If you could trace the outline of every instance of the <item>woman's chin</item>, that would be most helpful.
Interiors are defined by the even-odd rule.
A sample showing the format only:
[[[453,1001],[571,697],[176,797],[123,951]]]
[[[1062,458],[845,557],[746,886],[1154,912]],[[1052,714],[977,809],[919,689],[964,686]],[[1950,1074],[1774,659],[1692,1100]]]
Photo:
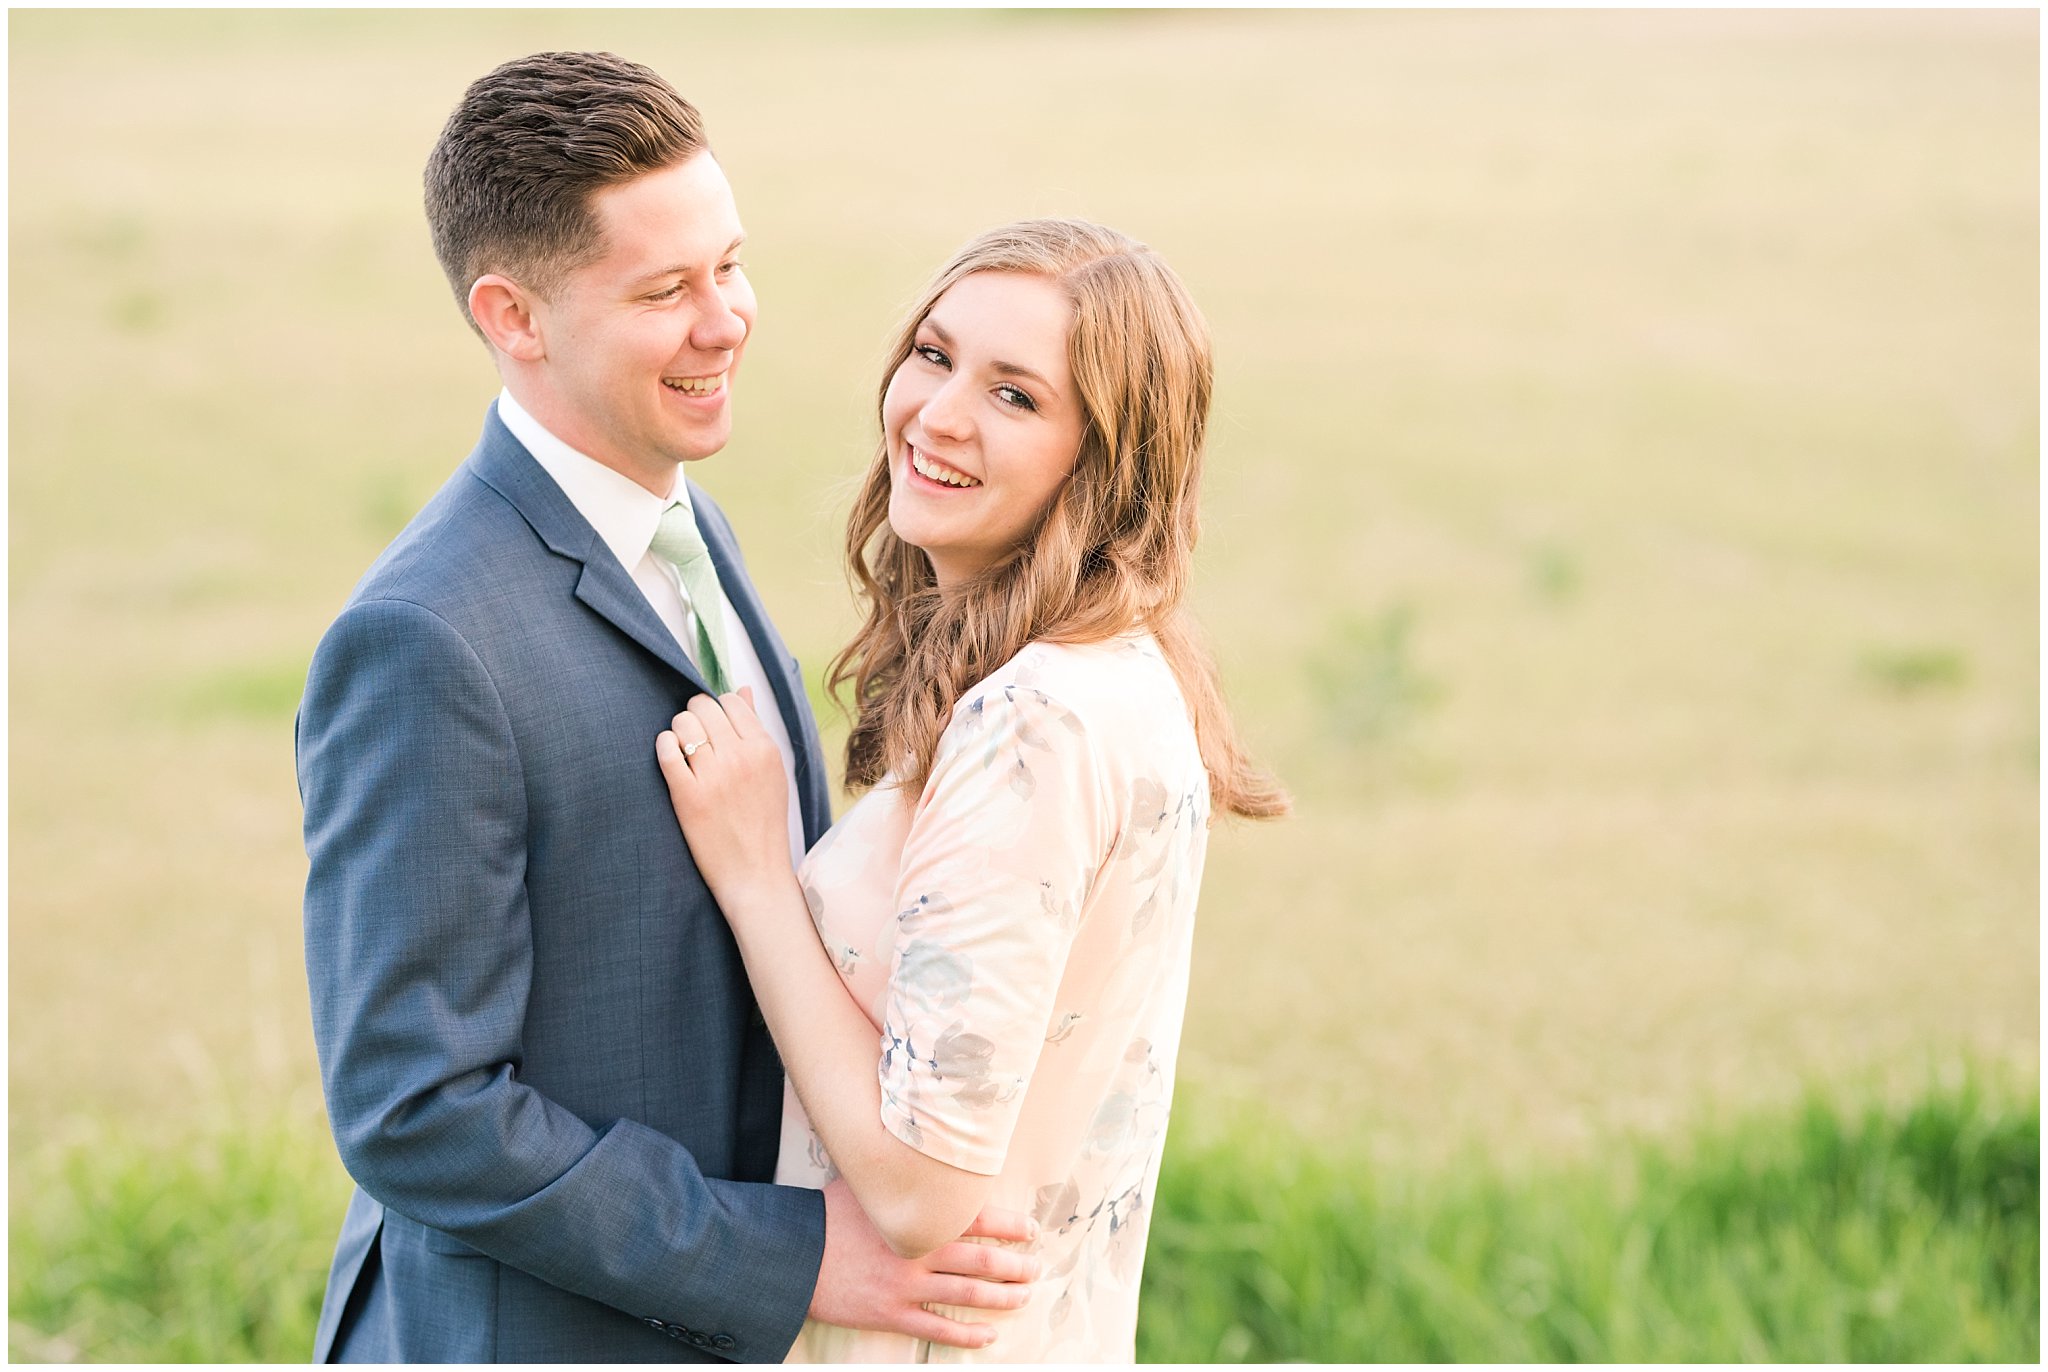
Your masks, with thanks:
[[[892,497],[887,519],[888,528],[898,540],[929,555],[933,534],[928,519],[920,517],[922,512],[907,507],[903,497],[900,493]]]

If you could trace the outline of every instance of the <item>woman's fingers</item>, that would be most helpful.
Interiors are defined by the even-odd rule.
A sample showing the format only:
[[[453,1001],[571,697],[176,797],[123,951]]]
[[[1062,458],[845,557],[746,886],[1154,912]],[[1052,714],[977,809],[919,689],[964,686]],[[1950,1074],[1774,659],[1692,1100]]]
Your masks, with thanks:
[[[718,698],[702,693],[691,698],[684,709],[673,717],[671,730],[663,737],[672,737],[677,755],[672,763],[665,748],[658,745],[658,757],[663,758],[664,773],[673,765],[685,766],[699,782],[710,778],[702,769],[707,763],[716,762],[740,766],[737,773],[721,770],[720,776],[752,775],[771,760],[780,763],[773,744],[753,709],[750,688]]]
[[[703,729],[705,737],[714,750],[724,747],[729,749],[736,745],[739,737],[719,700],[707,694],[699,694],[688,701],[687,712]]]
[[[748,738],[765,736],[765,729],[754,706],[752,687],[742,686],[737,692],[729,693],[719,699],[725,714],[738,736]]]
[[[683,746],[674,730],[667,730],[658,735],[656,742],[657,762],[662,772],[674,806],[680,815],[687,801],[690,786],[695,780],[682,750]]]
[[[671,731],[675,737],[683,759],[688,763],[708,741],[703,721],[686,710],[676,714],[671,721]]]

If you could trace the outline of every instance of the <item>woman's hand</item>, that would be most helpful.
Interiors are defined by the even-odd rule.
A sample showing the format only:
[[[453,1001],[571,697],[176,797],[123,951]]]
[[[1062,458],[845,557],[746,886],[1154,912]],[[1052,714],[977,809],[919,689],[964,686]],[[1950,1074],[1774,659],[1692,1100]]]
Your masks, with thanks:
[[[656,753],[676,814],[699,871],[731,920],[751,904],[745,895],[751,887],[788,881],[792,875],[787,818],[787,783],[781,755],[754,711],[750,688],[717,698],[698,694],[656,740]]]

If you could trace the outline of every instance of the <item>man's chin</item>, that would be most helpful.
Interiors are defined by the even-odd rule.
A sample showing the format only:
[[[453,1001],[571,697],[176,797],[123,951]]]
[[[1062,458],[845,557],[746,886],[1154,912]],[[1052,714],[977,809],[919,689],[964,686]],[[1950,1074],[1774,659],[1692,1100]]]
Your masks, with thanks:
[[[728,445],[730,437],[730,426],[723,426],[715,432],[700,431],[679,437],[667,445],[667,456],[673,461],[683,464],[698,462],[715,455]]]

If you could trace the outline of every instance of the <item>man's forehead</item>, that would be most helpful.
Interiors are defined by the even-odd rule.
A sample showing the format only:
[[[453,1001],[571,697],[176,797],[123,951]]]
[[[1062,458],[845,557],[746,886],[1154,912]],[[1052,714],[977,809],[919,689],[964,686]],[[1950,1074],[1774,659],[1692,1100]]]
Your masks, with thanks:
[[[681,178],[671,169],[599,193],[591,206],[605,247],[604,260],[608,269],[637,277],[704,269],[733,252],[747,238],[729,190],[721,179]]]

